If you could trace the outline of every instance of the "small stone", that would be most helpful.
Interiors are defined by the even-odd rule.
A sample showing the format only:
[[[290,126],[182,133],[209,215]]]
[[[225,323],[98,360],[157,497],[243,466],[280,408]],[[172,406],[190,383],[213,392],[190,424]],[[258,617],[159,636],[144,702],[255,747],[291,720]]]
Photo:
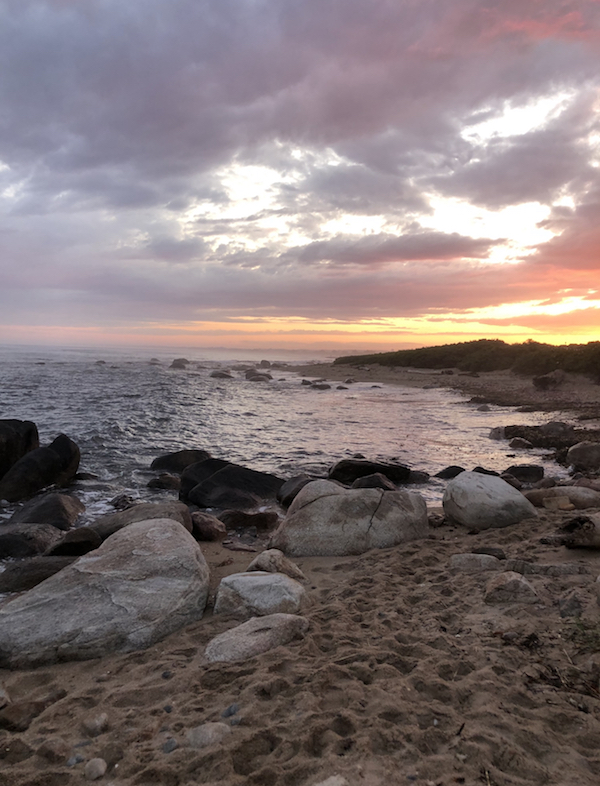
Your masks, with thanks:
[[[100,715],[85,719],[82,723],[82,730],[89,736],[96,737],[107,731],[109,727],[109,721],[107,713],[101,713]]]
[[[174,738],[170,738],[163,743],[162,748],[162,753],[169,754],[175,750],[179,747],[178,743]]]
[[[26,760],[33,755],[33,750],[22,739],[2,737],[0,740],[0,759],[8,764],[16,764]]]
[[[561,618],[576,617],[580,617],[583,609],[583,607],[580,599],[576,593],[571,593],[566,597],[559,599],[559,611]]]
[[[166,670],[162,672],[161,677],[166,680],[171,679],[173,675],[173,672],[169,670]]]
[[[533,586],[521,575],[513,571],[507,571],[491,579],[486,588],[484,599],[486,603],[491,604],[524,603],[535,603],[540,600]]]
[[[238,713],[240,709],[238,703],[233,703],[226,708],[222,713],[221,716],[225,718],[230,717]]]
[[[37,755],[45,759],[49,762],[56,764],[64,762],[67,758],[70,750],[70,747],[62,737],[51,737],[46,740],[40,745],[36,751]]]
[[[100,779],[104,776],[107,770],[107,764],[105,760],[101,758],[94,758],[87,762],[84,769],[84,773],[86,778],[91,781]]]
[[[86,760],[85,759],[81,754],[75,754],[74,756],[70,757],[67,761],[67,766],[70,767],[76,766],[77,764],[81,763]]]
[[[500,561],[494,556],[486,554],[464,553],[466,554],[456,554],[451,557],[450,562],[450,567],[453,571],[467,574],[476,573],[484,571],[496,571],[502,568]]]
[[[210,722],[188,730],[186,735],[189,746],[195,749],[200,749],[220,742],[231,733],[231,728],[226,724],[219,722]]]

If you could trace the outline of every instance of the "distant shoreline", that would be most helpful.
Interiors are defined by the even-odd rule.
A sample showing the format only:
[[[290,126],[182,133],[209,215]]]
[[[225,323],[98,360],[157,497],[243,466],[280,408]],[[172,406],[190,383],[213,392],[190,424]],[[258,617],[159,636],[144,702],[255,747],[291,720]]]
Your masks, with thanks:
[[[558,386],[549,390],[541,390],[533,386],[532,378],[515,374],[510,371],[479,372],[478,376],[452,369],[452,373],[444,373],[436,370],[383,366],[376,364],[353,364],[335,365],[328,362],[293,367],[298,376],[322,378],[329,382],[343,383],[348,379],[376,384],[392,384],[406,387],[454,389],[468,396],[482,398],[481,402],[505,406],[526,407],[541,411],[570,413],[572,417],[581,420],[599,421],[596,425],[600,427],[600,385],[592,383],[586,376],[575,374],[565,374],[564,379]]]

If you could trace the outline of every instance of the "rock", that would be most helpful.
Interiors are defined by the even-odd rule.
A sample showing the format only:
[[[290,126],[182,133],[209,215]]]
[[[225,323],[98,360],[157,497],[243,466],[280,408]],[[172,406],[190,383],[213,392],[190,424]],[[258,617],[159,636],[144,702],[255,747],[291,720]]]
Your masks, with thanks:
[[[467,471],[463,467],[455,465],[450,465],[433,476],[441,479],[453,479],[462,472]]]
[[[543,507],[545,499],[558,497],[561,498],[567,497],[570,503],[577,509],[583,509],[600,507],[600,492],[581,486],[556,486],[549,488],[532,490],[525,493],[525,497],[536,507]]]
[[[174,499],[159,503],[141,503],[112,514],[108,514],[97,519],[89,525],[103,540],[132,523],[154,519],[168,519],[180,522],[188,532],[192,532],[192,521],[188,506]]]
[[[97,737],[109,730],[109,719],[108,714],[104,712],[98,715],[92,716],[84,719],[82,723],[82,729],[84,733],[90,737]]]
[[[376,473],[380,473],[396,484],[408,481],[410,470],[406,465],[372,461],[361,459],[343,459],[333,466],[329,472],[328,479],[338,481],[346,485],[350,485],[358,478]]]
[[[292,556],[338,556],[363,553],[372,548],[385,548],[428,536],[427,506],[421,496],[411,492],[374,489],[345,489],[329,481],[319,480],[306,485],[297,496],[289,509],[286,517],[272,537],[270,546]]]
[[[320,781],[317,785],[316,783],[315,786],[350,786],[350,785],[346,778],[340,775],[335,774],[324,781]]]
[[[209,375],[211,378],[220,379],[233,379],[233,375],[229,371],[216,369],[212,371]]]
[[[254,571],[264,571],[274,573],[283,573],[298,581],[303,582],[308,580],[299,567],[285,556],[279,549],[267,549],[253,559],[246,569],[247,572]]]
[[[500,560],[507,560],[506,554],[503,549],[499,547],[489,546],[480,547],[474,548],[472,553],[477,554],[485,554],[493,556]]]
[[[311,384],[311,388],[315,390],[327,390],[331,389],[331,385],[325,382],[314,382]]]
[[[187,499],[189,493],[194,487],[210,477],[216,472],[225,467],[230,463],[221,459],[211,458],[197,462],[186,467],[181,476],[181,486],[179,498],[183,500]]]
[[[533,444],[528,440],[521,437],[514,437],[509,443],[509,448],[514,449],[529,449],[533,448]]]
[[[253,507],[264,499],[274,498],[283,481],[275,476],[267,473],[258,472],[235,464],[227,464],[193,487],[187,496],[189,500],[200,507],[233,508],[243,508]]]
[[[33,751],[29,745],[23,740],[18,738],[3,736],[0,740],[0,760],[10,765],[20,763],[33,756]]]
[[[600,513],[588,516],[580,516],[573,519],[564,524],[560,529],[558,535],[558,543],[570,548],[600,549]]]
[[[81,527],[68,532],[55,544],[50,547],[46,552],[46,556],[54,556],[58,557],[63,556],[77,557],[88,553],[101,545],[102,539],[98,533],[90,527]]]
[[[494,556],[485,554],[467,553],[453,555],[450,560],[450,569],[454,571],[467,574],[476,573],[493,570],[495,571],[502,570],[502,562]]]
[[[189,747],[196,749],[201,749],[221,742],[232,733],[231,727],[223,722],[209,722],[187,730],[186,736]]]
[[[415,470],[410,470],[409,476],[406,483],[411,484],[422,484],[426,483],[430,480],[430,476],[428,472]]]
[[[0,527],[0,559],[30,557],[45,552],[61,539],[61,532],[50,524],[23,523],[19,524],[7,525]]]
[[[267,382],[273,379],[272,374],[255,372],[251,374],[246,373],[246,380],[253,382]]]
[[[278,525],[280,521],[279,516],[276,511],[264,511],[256,513],[248,513],[244,511],[236,510],[225,510],[219,514],[218,518],[224,523],[227,529],[234,529],[255,527],[257,531],[265,532],[274,530]]]
[[[162,473],[157,477],[152,479],[148,482],[147,487],[153,489],[174,490],[179,491],[181,487],[181,480],[178,476],[168,473]]]
[[[308,483],[315,479],[305,474],[301,474],[290,479],[284,482],[279,489],[276,496],[277,500],[283,507],[287,508],[301,489]]]
[[[196,511],[191,514],[193,527],[192,534],[197,541],[222,541],[227,535],[227,529],[224,523],[214,516],[204,512]]]
[[[7,564],[4,571],[0,573],[0,593],[11,593],[20,592],[30,589],[61,570],[74,562],[76,557],[64,557],[37,556],[23,559],[17,562]]]
[[[209,572],[202,553],[194,540],[178,522],[166,519],[134,522],[113,535],[96,550],[0,608],[0,667],[19,668],[62,661],[95,658],[116,651],[122,652],[143,649],[202,616],[208,593]]]
[[[503,472],[500,476],[504,481],[518,490],[521,490],[523,485],[519,480],[511,475]]]
[[[85,505],[76,497],[58,493],[47,493],[29,501],[16,510],[10,519],[8,524],[27,523],[38,523],[49,524],[60,530],[67,531],[73,526],[81,513],[85,511]]]
[[[65,435],[61,434],[47,447],[38,447],[28,452],[11,467],[0,481],[0,499],[5,499],[10,502],[14,502],[31,497],[45,487],[53,484],[59,486],[66,486],[72,481],[78,469],[80,458],[79,447]]]
[[[231,574],[222,579],[217,591],[214,613],[230,614],[239,617],[262,616],[278,613],[295,614],[299,611],[305,596],[305,591],[301,584],[285,574],[260,571]]]
[[[12,702],[10,697],[4,685],[0,683],[0,709],[2,709]]]
[[[535,590],[529,582],[521,574],[511,571],[507,571],[496,576],[489,581],[486,587],[484,601],[489,604],[529,603],[528,604],[539,602],[539,598]]]
[[[490,476],[499,477],[500,475],[501,474],[493,470],[489,470],[480,466],[476,466],[473,470],[473,472],[481,474]]]
[[[557,510],[570,511],[576,509],[575,506],[571,502],[568,496],[561,495],[553,497],[547,496],[542,499],[544,509],[559,511]]]
[[[70,752],[70,747],[66,741],[61,737],[55,736],[47,739],[36,749],[36,754],[51,763],[57,764],[66,762]]]
[[[159,456],[152,461],[151,466],[151,470],[163,470],[168,472],[181,473],[190,465],[211,458],[210,453],[204,450],[198,449],[187,449]]]
[[[592,471],[600,469],[600,442],[583,441],[576,444],[569,448],[566,459],[569,465],[573,465],[578,469],[585,471]]]
[[[378,472],[358,478],[352,483],[351,488],[377,488],[395,491],[397,488],[394,483],[381,473]]]
[[[544,477],[544,470],[543,466],[537,465],[512,465],[504,471],[523,483],[535,483],[541,481]]]
[[[500,426],[499,427],[495,427],[491,429],[488,435],[490,439],[499,441],[500,440],[505,439],[505,428]]]
[[[446,516],[452,521],[478,531],[493,528],[500,528],[515,524],[526,518],[534,517],[538,514],[533,506],[521,493],[499,478],[474,472],[464,472],[449,482],[443,497],[443,506]]]
[[[255,617],[221,634],[210,641],[205,650],[205,656],[208,662],[230,662],[252,658],[276,647],[290,643],[294,639],[303,638],[309,627],[308,619],[300,616],[280,613],[262,617]]]
[[[583,610],[583,605],[580,598],[575,591],[559,599],[559,613],[561,618],[580,617]]]
[[[86,779],[91,781],[98,780],[106,774],[108,768],[105,760],[101,758],[93,758],[86,763],[84,770],[84,772]]]
[[[33,422],[9,419],[0,420],[0,479],[2,479],[12,466],[28,452],[39,447],[39,440],[37,427]]]

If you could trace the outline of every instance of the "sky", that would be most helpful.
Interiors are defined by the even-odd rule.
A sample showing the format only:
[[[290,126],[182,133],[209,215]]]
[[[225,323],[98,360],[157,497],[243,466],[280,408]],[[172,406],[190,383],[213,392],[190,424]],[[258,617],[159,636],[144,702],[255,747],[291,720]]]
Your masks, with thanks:
[[[25,0],[0,0],[0,342],[7,344],[207,346],[380,350],[489,338],[562,344],[600,340],[600,0]]]

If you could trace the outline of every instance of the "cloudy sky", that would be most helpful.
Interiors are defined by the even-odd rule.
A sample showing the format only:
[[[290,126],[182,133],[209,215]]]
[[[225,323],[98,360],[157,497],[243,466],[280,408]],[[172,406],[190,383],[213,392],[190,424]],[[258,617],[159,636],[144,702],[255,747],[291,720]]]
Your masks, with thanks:
[[[211,346],[392,348],[490,337],[570,343],[600,339],[600,0],[4,0],[0,0],[0,338],[6,343],[102,344],[114,342]]]

